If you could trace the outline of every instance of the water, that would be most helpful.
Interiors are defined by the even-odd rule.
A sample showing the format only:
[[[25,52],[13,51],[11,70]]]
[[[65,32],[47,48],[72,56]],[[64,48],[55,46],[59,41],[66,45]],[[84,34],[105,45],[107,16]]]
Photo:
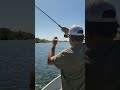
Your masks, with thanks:
[[[17,89],[22,90],[30,90],[30,75],[32,68],[33,63],[34,65],[34,41],[32,40],[0,40],[0,90],[19,90]]]
[[[47,64],[47,60],[48,52],[49,52],[52,45],[51,43],[36,43],[35,46],[35,70],[36,74],[35,78],[36,84],[36,90],[39,90],[48,83],[60,74],[59,68],[58,70],[55,66],[50,66]],[[69,42],[59,42],[56,47],[56,53],[57,53],[66,48],[70,48],[70,46]]]

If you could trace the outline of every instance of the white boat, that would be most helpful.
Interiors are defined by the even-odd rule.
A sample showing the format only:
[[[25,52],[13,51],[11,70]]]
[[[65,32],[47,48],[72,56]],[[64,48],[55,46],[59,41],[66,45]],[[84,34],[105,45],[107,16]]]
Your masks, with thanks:
[[[54,79],[49,83],[40,90],[62,90],[61,87],[62,87],[61,80],[61,75],[60,75]]]

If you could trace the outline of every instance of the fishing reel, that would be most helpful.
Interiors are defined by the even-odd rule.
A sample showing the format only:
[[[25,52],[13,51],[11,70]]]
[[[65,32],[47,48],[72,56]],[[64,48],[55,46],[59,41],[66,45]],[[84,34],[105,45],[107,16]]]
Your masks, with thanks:
[[[68,35],[66,34],[64,34],[64,38],[68,38]]]

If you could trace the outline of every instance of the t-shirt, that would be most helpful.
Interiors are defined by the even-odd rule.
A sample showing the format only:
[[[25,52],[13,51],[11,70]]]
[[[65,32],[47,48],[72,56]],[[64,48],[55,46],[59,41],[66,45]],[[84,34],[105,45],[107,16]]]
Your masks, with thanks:
[[[86,77],[85,82],[86,90],[120,90],[120,41],[116,41],[111,44],[112,45],[107,45],[106,47],[102,48],[97,48],[93,50],[88,51],[88,53],[86,54],[88,58],[88,61],[91,63],[86,63],[85,67],[86,71],[85,76],[86,74],[85,79]]]
[[[83,44],[82,44],[78,47],[72,47],[68,49],[66,49],[60,52],[56,55],[52,57],[52,61],[57,68],[61,70],[62,85],[62,89],[65,90],[85,90],[85,62],[84,57],[86,49],[87,49],[85,45]]]

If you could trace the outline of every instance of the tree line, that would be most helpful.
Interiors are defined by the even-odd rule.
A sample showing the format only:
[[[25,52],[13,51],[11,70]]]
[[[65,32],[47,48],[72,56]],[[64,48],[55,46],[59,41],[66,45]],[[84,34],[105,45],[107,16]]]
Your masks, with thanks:
[[[0,28],[0,40],[23,40],[34,39],[35,37],[33,34],[24,32],[22,31],[16,31],[18,32],[12,31],[8,28]]]
[[[35,38],[35,43],[46,43],[51,41],[44,39]]]
[[[35,43],[45,43],[52,42],[52,40],[40,39],[36,37],[35,39]],[[60,40],[57,42],[68,42],[66,40],[64,41]]]

